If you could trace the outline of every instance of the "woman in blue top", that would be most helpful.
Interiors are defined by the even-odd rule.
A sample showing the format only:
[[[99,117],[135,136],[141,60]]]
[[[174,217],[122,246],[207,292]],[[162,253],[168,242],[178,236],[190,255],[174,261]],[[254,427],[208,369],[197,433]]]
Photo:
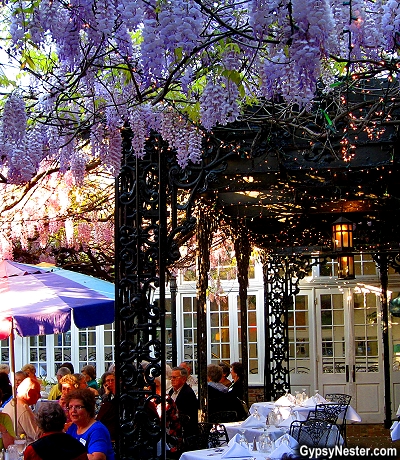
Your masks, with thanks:
[[[86,447],[88,455],[88,460],[115,460],[115,458],[110,436],[108,429],[100,422],[95,420],[95,397],[92,391],[88,389],[77,389],[67,394],[65,398],[66,405],[68,409],[72,425],[68,428],[67,433],[77,439]]]

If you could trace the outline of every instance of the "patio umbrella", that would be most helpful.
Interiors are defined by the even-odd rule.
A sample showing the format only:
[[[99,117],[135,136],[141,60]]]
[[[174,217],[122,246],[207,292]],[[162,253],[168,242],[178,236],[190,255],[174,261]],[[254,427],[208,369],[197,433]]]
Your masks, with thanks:
[[[78,328],[83,328],[112,323],[114,319],[114,284],[89,276],[73,272],[52,266],[46,266],[22,264],[3,259],[0,263],[0,341],[10,337],[10,366],[13,376],[15,372],[14,328],[21,337],[62,333],[70,331],[72,320]],[[13,384],[13,395],[15,398],[15,388]],[[18,418],[15,413],[15,424]]]
[[[72,321],[79,328],[83,328],[112,323],[114,319],[114,284],[89,276],[73,272],[52,266],[34,266],[6,260],[0,262],[0,340],[7,338],[11,333],[13,327],[21,337],[62,333],[70,330]]]

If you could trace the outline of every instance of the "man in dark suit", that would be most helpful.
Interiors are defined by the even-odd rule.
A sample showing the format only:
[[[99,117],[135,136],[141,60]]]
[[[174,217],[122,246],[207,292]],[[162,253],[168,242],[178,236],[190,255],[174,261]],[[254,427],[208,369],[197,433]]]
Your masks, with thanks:
[[[186,382],[188,377],[188,373],[186,369],[179,367],[173,367],[171,373],[171,383],[172,387],[169,394],[175,402],[178,409],[179,415],[185,415],[189,417],[189,420],[184,424],[183,428],[186,436],[197,434],[198,426],[198,409],[199,407],[197,398],[193,390]]]

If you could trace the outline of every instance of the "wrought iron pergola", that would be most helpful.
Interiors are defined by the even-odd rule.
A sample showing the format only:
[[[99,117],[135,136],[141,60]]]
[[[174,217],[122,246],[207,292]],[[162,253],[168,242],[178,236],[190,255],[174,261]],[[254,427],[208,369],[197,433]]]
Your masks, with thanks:
[[[289,387],[287,311],[298,291],[298,283],[305,275],[311,264],[321,263],[326,256],[333,256],[331,246],[331,224],[339,215],[345,215],[356,224],[354,233],[355,251],[371,251],[380,271],[383,294],[387,290],[387,274],[389,265],[398,268],[400,249],[398,237],[400,226],[400,191],[397,183],[399,151],[397,145],[398,135],[396,126],[389,126],[379,138],[372,141],[364,131],[350,135],[357,153],[352,162],[332,153],[336,148],[306,141],[300,132],[274,128],[262,121],[257,124],[241,123],[217,130],[203,142],[203,163],[183,170],[176,163],[174,153],[155,132],[147,142],[145,158],[138,160],[132,150],[130,129],[124,131],[124,159],[116,190],[116,368],[118,386],[120,429],[117,450],[119,459],[165,458],[165,431],[148,417],[149,405],[154,401],[160,402],[155,391],[154,377],[165,374],[165,288],[170,266],[180,258],[179,246],[192,232],[197,231],[198,249],[198,289],[197,302],[199,399],[203,417],[207,417],[206,365],[207,361],[206,294],[210,239],[221,217],[233,228],[235,251],[237,255],[241,322],[242,360],[247,362],[247,272],[251,246],[256,245],[262,250],[265,288],[265,329],[268,333],[264,342],[266,360],[264,382],[265,398],[277,397]],[[386,424],[390,419],[390,380],[385,382]],[[384,338],[387,342],[387,299],[382,295]],[[154,287],[159,287],[159,300],[153,301]],[[385,372],[391,371],[388,360],[385,364]],[[343,133],[336,133],[337,138],[343,138]]]

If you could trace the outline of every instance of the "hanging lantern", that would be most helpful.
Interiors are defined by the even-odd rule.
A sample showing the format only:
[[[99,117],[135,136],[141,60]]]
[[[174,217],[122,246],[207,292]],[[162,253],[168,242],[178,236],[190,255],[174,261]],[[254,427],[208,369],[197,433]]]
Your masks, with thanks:
[[[338,256],[338,278],[341,279],[354,279],[355,277],[354,264],[354,256],[350,254],[344,255],[342,255],[342,254]]]
[[[335,252],[339,252],[351,250],[353,247],[353,223],[349,220],[343,217],[341,217],[332,224],[332,230],[333,248]]]
[[[349,220],[343,217],[341,217],[332,224],[332,236],[334,252],[338,253],[338,279],[355,279],[354,260],[354,255],[352,254],[353,246],[353,223]]]

